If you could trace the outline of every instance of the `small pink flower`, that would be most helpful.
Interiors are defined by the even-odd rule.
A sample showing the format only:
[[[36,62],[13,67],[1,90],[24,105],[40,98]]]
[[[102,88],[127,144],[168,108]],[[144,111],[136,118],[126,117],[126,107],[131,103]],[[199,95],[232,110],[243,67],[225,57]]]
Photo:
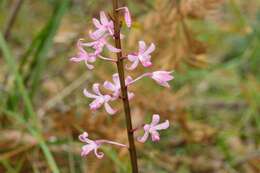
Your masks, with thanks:
[[[126,68],[129,70],[132,70],[136,68],[139,62],[140,61],[144,67],[148,67],[152,65],[151,59],[151,55],[150,54],[155,50],[155,46],[152,42],[151,44],[147,49],[147,47],[145,42],[143,41],[139,41],[139,49],[138,53],[129,54],[128,56],[128,60],[132,62],[133,62],[131,66]]]
[[[137,140],[142,143],[144,143],[148,138],[150,133],[153,142],[156,142],[160,140],[160,136],[158,132],[160,130],[167,129],[169,126],[169,121],[167,120],[164,122],[159,124],[160,118],[161,117],[157,114],[154,114],[152,118],[152,122],[149,124],[145,124],[144,127],[144,135],[142,137],[138,137]]]
[[[156,72],[149,73],[145,73],[135,79],[130,81],[128,84],[129,85],[130,85],[141,79],[145,77],[149,77],[156,81],[159,85],[166,87],[168,87],[169,89],[170,86],[168,82],[169,81],[175,78],[170,74],[173,72],[163,71],[154,71]]]
[[[102,52],[105,45],[107,49],[112,52],[116,53],[121,51],[121,50],[116,48],[110,44],[108,43],[107,39],[107,35],[105,35],[101,37],[96,40],[94,39],[96,38],[91,38],[95,40],[93,41],[88,43],[84,43],[82,44],[83,46],[92,47],[94,49],[95,49],[94,55],[99,56]]]
[[[89,64],[89,62],[92,63],[96,61],[96,56],[95,56],[92,54],[88,54],[84,49],[82,46],[83,46],[82,39],[79,39],[77,43],[78,52],[77,56],[71,58],[70,60],[75,62],[79,62],[84,61],[88,69],[93,69],[94,67],[94,66]]]
[[[101,159],[102,157],[103,159],[104,153],[102,152],[98,152],[98,150],[101,146],[101,145],[105,143],[114,145],[122,147],[127,147],[126,145],[111,141],[107,140],[102,140],[104,139],[98,140],[90,140],[88,137],[88,133],[86,132],[82,133],[84,134],[79,135],[79,140],[82,142],[86,143],[82,148],[81,154],[82,158],[83,156],[87,156],[91,151],[95,151],[94,152],[97,158]]]
[[[148,76],[155,80],[158,84],[163,86],[169,88],[170,86],[168,82],[169,81],[175,78],[170,74],[173,72],[163,71],[154,71],[156,72],[152,72],[151,75]]]
[[[109,20],[105,14],[104,10],[103,12],[102,10],[100,13],[100,22],[98,19],[94,18],[93,19],[93,23],[97,29],[97,30],[91,33],[91,37],[97,39],[101,37],[107,32],[111,35],[113,36],[114,32],[114,28],[113,21]]]
[[[132,23],[130,11],[129,11],[128,7],[123,7],[116,9],[119,10],[123,10],[124,12],[124,16],[127,27],[130,28]]]
[[[85,88],[83,92],[86,97],[96,99],[89,104],[91,110],[95,110],[99,109],[104,103],[105,109],[106,110],[108,114],[112,115],[116,113],[117,111],[113,109],[112,108],[108,103],[110,100],[111,102],[111,96],[107,95],[102,95],[99,89],[99,85],[100,86],[98,83],[94,83],[92,88],[94,93],[96,94],[93,94],[89,92],[88,92]]]
[[[108,82],[110,81],[105,81],[103,85],[105,88],[113,92],[113,100],[117,99],[118,98],[119,98],[121,92],[121,88],[120,81],[118,73],[114,73],[112,78],[114,83]],[[127,78],[125,80],[126,85],[128,85],[132,80],[133,79],[129,76],[127,76]],[[134,97],[134,93],[130,92],[128,92],[128,98],[131,99]]]

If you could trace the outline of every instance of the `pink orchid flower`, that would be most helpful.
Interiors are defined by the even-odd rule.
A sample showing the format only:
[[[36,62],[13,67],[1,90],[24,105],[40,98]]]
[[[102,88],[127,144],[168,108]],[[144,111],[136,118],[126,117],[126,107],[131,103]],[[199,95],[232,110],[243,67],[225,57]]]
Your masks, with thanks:
[[[117,99],[118,98],[119,98],[121,92],[121,88],[120,81],[118,73],[114,73],[112,79],[113,77],[113,83],[109,82],[110,81],[105,81],[103,85],[104,87],[105,88],[113,92],[113,100]],[[129,76],[127,76],[125,80],[126,85],[128,85],[132,80],[133,79]],[[130,100],[134,97],[134,93],[130,92],[128,92],[128,97]]]
[[[154,114],[152,118],[152,122],[149,124],[145,124],[143,128],[144,128],[144,135],[142,137],[138,137],[138,139],[137,140],[142,143],[144,143],[148,138],[150,133],[152,141],[155,142],[159,141],[160,140],[160,136],[158,132],[159,130],[163,130],[168,128],[169,126],[169,121],[167,120],[164,122],[159,124],[160,118],[161,117],[157,114]]]
[[[97,30],[91,33],[91,37],[97,39],[101,37],[107,32],[111,35],[113,36],[114,34],[114,28],[113,21],[108,19],[104,11],[101,11],[100,14],[100,22],[98,19],[94,18],[93,19],[93,23],[97,29]]]
[[[89,63],[89,62],[92,63],[96,61],[96,56],[92,55],[94,54],[89,54],[84,50],[83,46],[82,39],[79,39],[77,43],[78,52],[77,56],[71,58],[70,60],[75,62],[79,62],[84,61],[88,69],[90,69],[90,70],[94,68],[94,66],[90,64]]]
[[[130,85],[139,80],[143,78],[144,77],[149,77],[156,81],[159,85],[169,88],[170,86],[168,82],[173,79],[175,78],[170,74],[173,72],[165,71],[154,71],[156,72],[148,73],[144,73],[144,74],[129,82],[128,85]]]
[[[152,74],[148,76],[150,77],[156,81],[159,85],[169,88],[170,86],[168,82],[169,81],[174,79],[174,77],[170,74],[173,72],[163,71],[154,71],[156,72],[152,72]]]
[[[148,48],[147,49],[146,43],[143,41],[139,41],[139,49],[138,53],[129,54],[128,57],[127,55],[129,61],[133,62],[131,66],[126,68],[129,70],[132,70],[136,68],[139,62],[140,61],[144,67],[148,67],[152,65],[151,59],[151,55],[150,54],[155,50],[155,46],[152,42]]]
[[[94,50],[95,48],[95,53],[93,53],[97,56],[99,56],[102,52],[104,47],[105,47],[110,51],[114,53],[117,53],[121,51],[121,50],[116,48],[110,44],[109,43],[107,40],[107,35],[105,35],[101,37],[97,39],[96,40],[93,36],[93,38],[90,36],[94,41],[88,43],[84,43],[82,44],[83,46],[92,47]]]
[[[103,159],[104,153],[102,152],[98,152],[98,150],[101,146],[101,145],[105,143],[115,145],[121,147],[127,147],[126,145],[122,144],[112,141],[100,139],[101,140],[91,140],[88,138],[88,134],[89,133],[85,132],[80,135],[79,136],[79,140],[82,142],[86,143],[82,148],[81,154],[82,158],[83,156],[87,156],[91,151],[95,151],[94,152],[97,158],[101,159],[102,157]]]
[[[113,109],[112,108],[108,103],[110,100],[111,102],[111,96],[107,95],[102,95],[99,89],[100,84],[97,83],[93,84],[93,85],[92,89],[95,94],[93,94],[89,92],[88,92],[85,88],[83,92],[86,97],[94,99],[96,99],[89,104],[91,110],[96,110],[102,106],[104,104],[106,112],[111,115],[115,114],[117,111]]]
[[[123,10],[124,12],[124,16],[127,27],[130,28],[132,23],[130,11],[129,11],[128,7],[123,7],[116,9],[119,10]]]

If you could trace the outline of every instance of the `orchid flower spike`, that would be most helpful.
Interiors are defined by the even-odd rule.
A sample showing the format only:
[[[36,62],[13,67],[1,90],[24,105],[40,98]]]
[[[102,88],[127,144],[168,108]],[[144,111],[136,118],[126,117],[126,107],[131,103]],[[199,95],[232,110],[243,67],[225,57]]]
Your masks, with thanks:
[[[94,18],[92,19],[93,21],[93,23],[97,29],[95,30],[97,31],[92,32],[91,35],[92,38],[95,38],[95,40],[101,37],[106,33],[108,33],[113,36],[114,34],[114,28],[113,21],[108,19],[104,11],[101,11],[100,14],[100,22],[98,19]]]
[[[105,81],[103,85],[104,87],[105,88],[113,92],[113,97],[112,99],[114,100],[118,98],[119,98],[121,92],[121,88],[120,81],[118,73],[114,73],[116,74],[113,74],[112,79],[113,77],[113,83],[109,82],[110,81]],[[126,85],[128,85],[132,80],[133,79],[129,76],[127,76],[125,80]],[[130,100],[134,97],[134,93],[130,92],[128,92],[128,97]]]
[[[124,12],[124,14],[125,22],[128,28],[130,28],[132,23],[130,11],[129,11],[128,7],[122,7],[117,9],[118,10],[123,10]]]
[[[144,143],[148,138],[150,133],[152,141],[155,142],[159,141],[160,140],[160,136],[158,132],[159,130],[163,130],[168,128],[169,126],[169,121],[167,120],[164,122],[159,124],[160,118],[161,117],[157,114],[154,114],[152,118],[152,122],[149,124],[145,124],[144,127],[144,135],[142,137],[138,137],[137,140],[142,143]]]
[[[133,62],[131,63],[133,64],[129,67],[125,67],[129,70],[134,70],[137,66],[139,62],[140,61],[144,67],[148,67],[152,65],[151,59],[151,55],[150,54],[155,50],[155,46],[152,42],[148,48],[147,49],[146,43],[143,41],[139,41],[139,51],[136,53],[130,54],[127,56],[129,61]]]
[[[97,83],[93,84],[93,85],[92,89],[95,94],[93,94],[89,92],[88,92],[85,88],[83,92],[86,97],[94,99],[96,99],[89,104],[91,110],[96,110],[98,109],[104,104],[106,112],[111,115],[115,114],[117,111],[112,108],[108,103],[110,100],[111,102],[111,96],[107,95],[102,95],[99,89],[100,84]]]
[[[113,141],[106,140],[100,139],[102,140],[91,140],[88,138],[88,134],[89,133],[85,132],[80,135],[79,136],[79,140],[82,142],[86,143],[82,148],[81,154],[82,158],[83,156],[87,156],[91,151],[95,151],[94,152],[97,158],[102,159],[104,155],[104,153],[102,152],[98,152],[98,150],[101,146],[101,145],[105,143],[115,145],[121,147],[127,147],[126,145],[118,143]]]
[[[96,56],[93,56],[93,54],[89,54],[84,50],[82,40],[84,39],[79,39],[77,43],[77,45],[78,51],[77,56],[71,58],[70,60],[75,62],[79,62],[84,61],[88,69],[90,69],[90,70],[94,68],[94,66],[90,64],[89,63],[89,62],[92,63],[96,61]]]
[[[107,35],[105,35],[97,39],[95,39],[95,38],[91,36],[91,33],[90,36],[94,41],[86,43],[81,44],[84,46],[91,47],[95,50],[94,54],[95,56],[99,56],[102,52],[105,45],[106,47],[109,51],[110,51],[114,53],[117,53],[121,51],[121,50],[116,48],[110,44],[109,43],[107,40]]]

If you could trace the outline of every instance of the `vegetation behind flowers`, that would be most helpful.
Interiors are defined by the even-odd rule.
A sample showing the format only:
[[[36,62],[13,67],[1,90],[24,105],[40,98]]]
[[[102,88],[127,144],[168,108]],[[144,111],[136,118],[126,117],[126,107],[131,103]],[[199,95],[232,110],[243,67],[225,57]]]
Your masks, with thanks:
[[[140,172],[178,172],[214,172],[218,173],[241,172],[250,173],[259,172],[259,84],[259,2],[236,0],[221,1],[213,0],[186,0],[176,1],[164,0],[134,1],[122,1],[122,6],[128,6],[132,13],[133,25],[123,42],[125,51],[135,50],[140,37],[148,43],[155,42],[157,47],[153,54],[153,65],[150,70],[174,68],[174,79],[169,90],[164,90],[159,86],[154,85],[153,81],[145,78],[131,88],[131,92],[143,94],[135,98],[135,103],[131,105],[134,124],[141,124],[151,119],[147,118],[155,112],[163,116],[171,122],[171,127],[162,133],[162,140],[155,146],[151,141],[144,145],[137,144]],[[23,1],[6,41],[1,40],[0,77],[0,117],[1,121],[0,140],[0,172],[53,172],[57,170],[61,172],[128,172],[130,168],[127,151],[104,146],[105,159],[98,160],[91,154],[87,159],[79,157],[81,144],[78,140],[78,135],[86,128],[93,139],[116,139],[120,141],[126,141],[123,116],[115,116],[111,122],[104,111],[92,113],[87,106],[90,102],[83,96],[81,91],[95,81],[106,81],[113,74],[114,68],[105,63],[95,62],[95,74],[87,72],[84,64],[76,65],[68,61],[75,53],[75,44],[78,38],[88,36],[90,30],[94,30],[90,22],[93,17],[98,18],[100,10],[109,11],[112,7],[108,1],[90,1],[76,0],[70,1],[45,0],[41,1]],[[9,1],[3,0],[0,4],[0,28],[4,32],[12,13],[16,0]],[[138,67],[133,73],[136,77],[144,70]],[[111,104],[112,107],[120,107],[120,102]],[[23,79],[24,89],[19,82],[19,78]],[[110,52],[104,52],[110,58]],[[17,67],[17,74],[12,65]]]

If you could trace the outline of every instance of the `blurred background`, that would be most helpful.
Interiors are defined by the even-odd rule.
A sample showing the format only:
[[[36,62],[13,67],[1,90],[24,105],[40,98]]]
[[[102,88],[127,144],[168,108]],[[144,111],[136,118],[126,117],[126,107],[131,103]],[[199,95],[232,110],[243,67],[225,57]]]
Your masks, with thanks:
[[[152,113],[159,113],[163,119],[170,119],[171,128],[163,132],[159,143],[148,142],[144,144],[137,143],[138,159],[141,173],[260,173],[260,11],[260,1],[250,0],[120,0],[122,5],[127,5],[132,13],[133,27],[129,30],[124,26],[123,32],[126,36],[123,43],[124,52],[135,51],[139,40],[156,43],[157,48],[152,57],[154,64],[148,71],[157,69],[174,70],[175,79],[171,83],[171,89],[164,89],[148,79],[142,80],[129,89],[135,92],[136,97],[131,103],[134,126],[150,121]],[[0,0],[0,26],[2,34],[0,40],[0,173],[59,173],[130,173],[128,150],[108,146],[102,147],[106,157],[100,161],[93,154],[86,158],[80,158],[80,149],[83,144],[78,141],[78,135],[84,131],[89,133],[91,139],[105,138],[127,144],[121,101],[112,105],[119,108],[119,113],[111,118],[102,110],[92,113],[87,105],[92,101],[82,95],[83,88],[90,88],[93,83],[111,79],[111,74],[115,73],[117,67],[105,62],[97,61],[93,72],[86,69],[84,63],[77,64],[70,62],[69,58],[76,54],[76,41],[80,38],[88,38],[89,31],[94,29],[90,19],[99,15],[99,11],[111,12],[111,2],[107,0]],[[144,72],[144,68],[139,68],[130,75],[136,77]],[[106,56],[113,56],[107,52]]]

